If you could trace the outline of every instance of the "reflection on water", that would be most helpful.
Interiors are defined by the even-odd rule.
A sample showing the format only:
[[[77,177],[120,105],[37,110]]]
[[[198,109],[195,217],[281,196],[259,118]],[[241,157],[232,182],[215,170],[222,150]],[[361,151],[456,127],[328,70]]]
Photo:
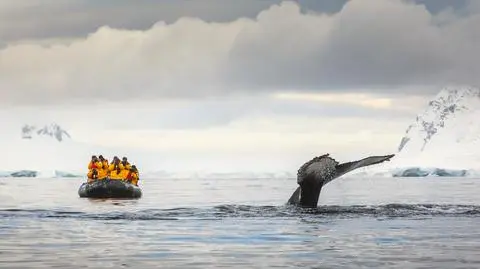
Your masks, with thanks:
[[[0,179],[0,268],[278,268],[373,268],[480,268],[480,229],[478,223],[480,215],[480,198],[477,193],[480,186],[479,179],[378,179],[344,178],[330,184],[323,189],[319,209],[299,209],[284,204],[295,188],[295,180],[252,179],[236,180],[206,179],[176,180],[145,180],[142,185],[144,195],[140,200],[86,199],[78,198],[77,191],[82,179]]]

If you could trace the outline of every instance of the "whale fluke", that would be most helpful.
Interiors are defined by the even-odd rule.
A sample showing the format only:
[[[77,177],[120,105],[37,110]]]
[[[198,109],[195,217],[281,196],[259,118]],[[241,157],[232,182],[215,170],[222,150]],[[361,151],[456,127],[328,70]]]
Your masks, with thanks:
[[[351,171],[359,168],[376,164],[388,161],[395,156],[394,154],[382,156],[372,156],[359,160],[340,164],[339,162],[325,154],[314,158],[302,165],[297,172],[297,182],[299,186],[292,195],[288,201],[289,204],[300,205],[298,206],[313,208],[317,207],[319,195],[323,186],[333,180]]]

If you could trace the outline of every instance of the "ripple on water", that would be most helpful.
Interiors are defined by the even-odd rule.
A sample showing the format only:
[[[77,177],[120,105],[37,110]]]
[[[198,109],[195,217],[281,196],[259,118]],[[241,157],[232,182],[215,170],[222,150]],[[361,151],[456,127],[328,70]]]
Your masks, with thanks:
[[[475,197],[477,188],[465,187],[462,182],[478,185],[476,180],[455,181],[428,179],[416,180],[383,178],[381,184],[374,180],[353,179],[336,182],[324,190],[321,204],[336,204],[340,206],[322,205],[315,209],[304,209],[283,205],[293,189],[285,181],[269,180],[265,182],[221,180],[145,181],[145,196],[136,201],[79,199],[76,195],[78,185],[70,179],[5,181],[9,187],[0,186],[0,252],[0,268],[233,268],[480,268],[480,229],[478,223],[480,207],[469,203],[478,203]]]
[[[361,217],[390,218],[419,217],[447,216],[476,217],[480,216],[480,206],[472,205],[399,204],[388,204],[379,206],[323,206],[313,209],[306,209],[289,206],[261,206],[239,205],[221,205],[212,207],[156,209],[141,210],[132,212],[116,211],[104,213],[95,213],[75,211],[31,209],[0,209],[0,217],[5,218],[72,218],[106,220],[180,220],[184,219],[213,220],[225,218],[282,218],[295,217],[330,218],[357,218]]]

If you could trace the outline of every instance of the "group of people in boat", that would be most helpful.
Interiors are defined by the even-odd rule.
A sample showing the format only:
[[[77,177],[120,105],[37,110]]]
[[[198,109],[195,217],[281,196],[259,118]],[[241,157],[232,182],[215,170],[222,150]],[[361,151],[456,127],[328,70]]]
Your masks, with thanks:
[[[139,178],[139,174],[138,170],[135,165],[131,165],[128,161],[126,157],[123,157],[121,161],[116,155],[110,163],[101,155],[97,156],[93,155],[88,165],[88,170],[87,177],[89,182],[96,180],[110,179],[111,180],[123,180],[128,182],[137,186]]]

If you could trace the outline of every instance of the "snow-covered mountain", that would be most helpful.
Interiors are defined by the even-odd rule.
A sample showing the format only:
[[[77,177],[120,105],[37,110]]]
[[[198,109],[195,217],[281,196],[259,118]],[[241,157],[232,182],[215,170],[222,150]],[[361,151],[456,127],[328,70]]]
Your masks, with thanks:
[[[28,171],[36,171],[38,176],[55,176],[67,174],[84,175],[86,174],[88,163],[92,154],[120,154],[111,149],[105,149],[75,141],[70,133],[59,125],[55,123],[42,125],[18,124],[16,133],[11,130],[4,130],[1,135],[0,146],[3,150],[3,154],[0,154],[0,170],[5,175],[10,173],[22,171],[21,175]]]
[[[448,87],[439,92],[434,99],[429,102],[425,110],[417,116],[415,121],[408,127],[404,136],[401,140],[398,150],[403,153],[406,152],[416,153],[433,150],[437,147],[439,142],[447,142],[448,146],[462,147],[466,144],[477,141],[480,137],[480,89],[472,87]]]
[[[400,142],[398,149],[397,162],[414,165],[431,166],[446,168],[480,168],[480,89],[475,87],[463,86],[461,87],[447,87],[441,90],[428,104],[425,110],[418,115],[413,123],[407,127],[406,131]]]
[[[412,123],[407,128],[399,142],[398,151],[392,161],[365,170],[370,174],[389,175],[393,176],[412,175],[426,176],[430,175],[439,176],[447,175],[464,176],[476,174],[480,171],[480,89],[469,86],[451,86],[444,88],[428,102],[425,109],[418,114]]]
[[[70,134],[60,126],[55,123],[51,123],[53,124],[46,125],[40,128],[34,125],[25,124],[22,128],[21,130],[21,134],[23,139],[32,139],[36,136],[47,136],[55,139],[60,142],[64,141],[65,138],[71,138]]]

